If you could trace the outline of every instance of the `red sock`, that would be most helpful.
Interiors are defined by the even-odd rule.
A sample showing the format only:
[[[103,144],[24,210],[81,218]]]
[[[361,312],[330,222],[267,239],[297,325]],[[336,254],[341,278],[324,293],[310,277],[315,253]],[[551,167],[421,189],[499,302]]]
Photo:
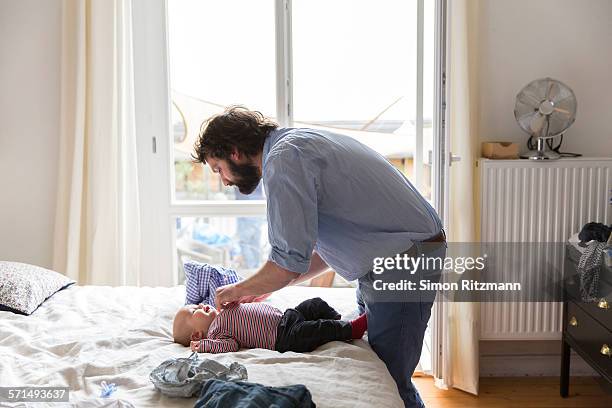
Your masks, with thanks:
[[[364,313],[354,320],[351,321],[352,333],[352,338],[354,339],[358,339],[362,338],[364,334],[367,329],[367,317],[365,313]]]

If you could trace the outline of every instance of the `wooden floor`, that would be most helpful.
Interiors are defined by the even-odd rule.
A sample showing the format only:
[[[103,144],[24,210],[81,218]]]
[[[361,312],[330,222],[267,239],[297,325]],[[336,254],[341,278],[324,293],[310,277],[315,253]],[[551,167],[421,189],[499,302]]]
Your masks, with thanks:
[[[530,377],[480,378],[480,395],[476,397],[472,395],[455,389],[446,391],[436,388],[431,377],[415,377],[413,380],[428,408],[562,408],[566,407],[581,408],[603,408],[612,407],[612,395],[605,391],[594,377],[575,377],[570,380],[570,394],[568,398],[561,398],[559,394],[559,377]]]

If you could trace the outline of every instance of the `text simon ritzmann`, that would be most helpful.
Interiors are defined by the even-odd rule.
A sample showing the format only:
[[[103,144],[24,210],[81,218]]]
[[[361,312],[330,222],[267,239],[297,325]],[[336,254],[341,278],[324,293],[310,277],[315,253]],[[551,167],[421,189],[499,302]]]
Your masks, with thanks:
[[[418,290],[433,291],[456,291],[460,290],[467,291],[521,291],[521,284],[516,282],[501,283],[499,282],[481,282],[474,280],[463,280],[459,282],[433,282],[425,279],[419,281]],[[408,291],[417,290],[417,282],[406,280],[401,280],[398,282],[384,282],[381,280],[374,280],[373,287],[376,290],[389,290],[393,291],[410,290]]]

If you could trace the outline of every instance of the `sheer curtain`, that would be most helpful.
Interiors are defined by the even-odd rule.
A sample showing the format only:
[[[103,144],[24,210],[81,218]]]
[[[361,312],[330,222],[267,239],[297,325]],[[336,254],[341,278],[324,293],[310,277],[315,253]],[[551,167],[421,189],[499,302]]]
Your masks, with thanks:
[[[139,265],[140,241],[139,203],[134,120],[133,75],[131,28],[131,2],[127,0],[64,0],[62,5],[61,114],[59,177],[54,246],[54,268],[82,284],[135,285],[141,284]]]
[[[478,35],[480,0],[450,0],[448,4],[448,20],[449,40],[448,44],[450,116],[449,131],[451,152],[461,157],[461,161],[453,163],[450,169],[450,190],[449,243],[478,241],[476,162],[478,151]],[[442,371],[436,380],[437,385],[443,388],[453,387],[478,395],[479,377],[479,361],[480,307],[479,303],[457,302],[444,302],[440,305],[443,309]]]

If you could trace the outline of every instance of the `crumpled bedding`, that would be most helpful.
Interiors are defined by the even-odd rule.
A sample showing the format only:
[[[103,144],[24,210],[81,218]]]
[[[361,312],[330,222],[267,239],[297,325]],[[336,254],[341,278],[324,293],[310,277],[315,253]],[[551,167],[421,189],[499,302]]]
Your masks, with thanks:
[[[175,312],[185,301],[185,286],[162,288],[140,287],[72,286],[53,295],[30,316],[17,315],[9,312],[0,312],[0,386],[62,386],[70,388],[70,404],[19,403],[0,405],[20,407],[66,406],[145,407],[193,407],[196,398],[169,398],[158,392],[149,379],[150,372],[164,360],[174,357],[187,357],[191,354],[188,348],[172,342],[172,320]],[[269,350],[255,349],[206,356],[227,365],[237,361],[248,369],[249,381],[271,386],[305,384],[318,407],[403,407],[395,384],[385,366],[363,339],[351,343],[331,342],[310,353],[280,353]],[[347,318],[356,316],[354,288],[334,288],[290,287],[275,293],[268,301],[283,310],[309,298],[320,296]],[[117,384],[117,391],[107,399],[99,398],[101,381]]]

